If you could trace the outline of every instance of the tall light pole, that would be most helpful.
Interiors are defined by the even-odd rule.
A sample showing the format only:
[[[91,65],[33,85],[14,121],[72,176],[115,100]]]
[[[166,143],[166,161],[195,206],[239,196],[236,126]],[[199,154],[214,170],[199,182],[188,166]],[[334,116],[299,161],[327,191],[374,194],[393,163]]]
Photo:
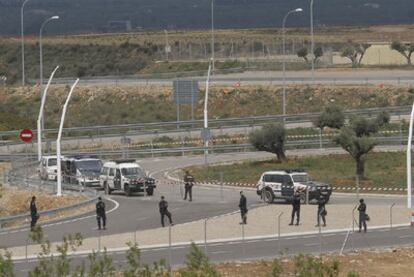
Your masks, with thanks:
[[[407,208],[412,208],[412,179],[411,162],[411,158],[412,138],[413,131],[414,111],[414,104],[413,102],[412,113],[411,111],[409,130],[409,134],[407,146],[407,152],[406,156],[407,160]]]
[[[310,26],[311,44],[311,68],[312,80],[313,84],[315,80],[314,71],[315,67],[314,60],[314,32],[313,13],[313,6],[314,0],[310,0]]]
[[[53,20],[58,20],[59,18],[59,16],[52,16],[47,19],[42,23],[39,34],[39,41],[40,59],[40,82],[39,86],[40,84],[41,97],[43,97],[43,55],[42,38],[43,30],[47,23]],[[43,117],[44,119],[43,113],[41,116],[42,120],[41,121],[41,126],[43,130],[44,128],[44,122]]]
[[[286,64],[285,41],[285,29],[286,21],[289,15],[293,13],[302,12],[303,10],[302,8],[298,8],[288,12],[283,19],[282,26],[282,43],[283,49],[282,47],[283,53],[282,51],[283,57],[282,56],[283,74],[283,97],[282,101],[283,105],[283,116],[287,115],[286,114]]]
[[[212,73],[214,76],[215,66],[215,60],[214,62],[215,56],[215,45],[214,28],[214,0],[211,0],[211,37],[211,49],[212,57],[211,55],[212,67]]]
[[[206,87],[204,105],[204,117],[203,134],[202,134],[204,142],[204,147],[205,147],[204,151],[205,165],[209,164],[208,163],[208,149],[209,145],[210,131],[208,128],[208,99],[209,87],[210,77],[212,66],[212,60],[210,60],[207,76],[206,83]]]
[[[170,49],[168,37],[168,31],[166,30],[164,30],[165,36],[165,40],[166,46],[165,44],[166,59],[168,62],[169,58],[169,53]]]
[[[58,70],[59,66],[56,66],[56,67],[53,71],[50,76],[47,84],[44,91],[43,92],[41,98],[41,104],[37,122],[37,132],[38,156],[38,160],[40,161],[42,157],[42,133],[41,122],[43,122],[43,118],[45,101],[47,96],[48,89],[54,76],[56,71]]]
[[[40,57],[40,86],[42,90],[43,80],[43,55],[42,42],[42,38],[43,30],[47,23],[53,20],[58,20],[59,18],[59,16],[52,16],[44,21],[41,26],[39,34],[39,39]]]
[[[22,85],[25,86],[25,62],[24,43],[24,8],[26,4],[29,0],[25,0],[22,5],[21,8],[21,42],[22,68]]]
[[[77,85],[79,81],[79,77],[74,83],[71,88],[63,108],[58,135],[56,142],[57,160],[57,196],[61,196],[62,194],[62,185],[61,166],[61,141],[64,122],[67,109],[70,99],[73,93],[74,89]]]

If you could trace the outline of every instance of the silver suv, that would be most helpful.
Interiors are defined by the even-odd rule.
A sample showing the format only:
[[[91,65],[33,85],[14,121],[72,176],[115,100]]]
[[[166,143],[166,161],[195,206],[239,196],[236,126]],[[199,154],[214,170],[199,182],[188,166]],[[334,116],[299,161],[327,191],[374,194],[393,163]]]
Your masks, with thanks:
[[[323,195],[328,203],[332,190],[331,185],[311,181],[308,175],[304,170],[298,169],[290,169],[292,170],[269,171],[262,174],[257,185],[257,194],[268,203],[272,203],[276,199],[283,199],[287,201],[290,201],[295,191],[300,191],[301,202],[305,202],[308,195],[310,201],[319,199],[320,195]]]

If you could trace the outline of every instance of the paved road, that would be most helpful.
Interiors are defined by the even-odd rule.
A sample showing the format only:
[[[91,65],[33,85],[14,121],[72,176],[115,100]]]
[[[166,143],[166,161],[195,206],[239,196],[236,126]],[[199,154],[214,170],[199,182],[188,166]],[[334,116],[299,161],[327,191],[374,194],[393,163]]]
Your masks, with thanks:
[[[172,157],[140,160],[140,164],[147,170],[153,173],[154,177],[161,181],[154,197],[136,196],[129,198],[121,194],[112,194],[111,199],[119,203],[119,207],[108,215],[108,229],[101,234],[105,235],[156,228],[160,226],[160,219],[157,206],[160,195],[165,195],[169,202],[175,223],[183,223],[236,211],[239,199],[238,188],[229,188],[223,189],[211,187],[194,187],[194,201],[190,203],[182,200],[181,191],[179,186],[164,182],[164,172],[172,169],[191,165],[202,164],[205,159],[201,156],[187,156],[183,157]],[[67,222],[63,221],[47,226],[44,230],[48,239],[52,241],[60,241],[63,235],[68,233],[81,232],[85,238],[98,236],[94,214],[84,217]],[[26,228],[12,233],[6,232],[0,233],[0,247],[8,247],[25,245],[28,232]],[[258,158],[272,156],[266,153],[258,152],[246,153],[211,155],[210,162],[220,162]],[[389,205],[394,202],[403,204],[405,200],[400,196],[389,197],[371,196],[366,199],[371,203]],[[254,190],[245,190],[250,209],[263,204],[257,196]],[[355,195],[333,195],[331,203],[345,204],[355,202]],[[321,152],[319,151],[302,151],[303,155]],[[114,207],[114,202],[108,202],[108,211]]]
[[[202,243],[198,246],[205,251],[206,250],[211,261],[215,262],[219,262],[235,260],[247,260],[270,259],[276,257],[282,253],[285,255],[292,255],[301,253],[306,254],[318,254],[321,252],[339,253],[345,239],[347,231],[341,231],[337,232],[329,232],[320,234],[312,234],[280,237],[280,241],[277,237],[258,238],[245,240],[237,240],[221,242],[209,242],[206,247]],[[371,230],[367,233],[351,233],[344,249],[346,253],[358,249],[367,249],[393,247],[409,245],[413,245],[414,233],[413,227],[397,227],[392,229],[387,228],[383,229]],[[141,250],[141,255],[143,262],[149,263],[163,259],[167,260],[174,268],[185,264],[185,256],[189,250],[189,245],[174,245],[170,250],[168,246],[149,248]],[[36,259],[15,261],[15,265],[17,276],[27,276],[27,272],[37,263]],[[125,250],[109,253],[112,258],[115,265],[121,266],[126,264]],[[84,261],[88,254],[84,254],[73,258],[75,265],[79,264]]]
[[[392,84],[397,85],[410,84],[414,83],[414,78],[410,72],[406,70],[367,70],[361,69],[339,70],[331,69],[329,70],[317,70],[315,73],[315,83],[320,84]],[[266,84],[282,85],[283,80],[281,71],[246,71],[248,72],[220,75],[216,75],[212,77],[212,84],[221,85],[234,85],[239,81],[241,85]],[[161,85],[172,86],[172,80],[175,78],[159,78],[147,76],[131,76],[123,78],[109,77],[81,78],[80,85],[140,85],[144,86],[151,85]],[[308,84],[313,82],[311,71],[286,71],[286,80],[287,84]],[[56,83],[64,84],[73,83],[73,80],[55,79]],[[201,77],[188,77],[194,79],[204,83],[206,77]]]

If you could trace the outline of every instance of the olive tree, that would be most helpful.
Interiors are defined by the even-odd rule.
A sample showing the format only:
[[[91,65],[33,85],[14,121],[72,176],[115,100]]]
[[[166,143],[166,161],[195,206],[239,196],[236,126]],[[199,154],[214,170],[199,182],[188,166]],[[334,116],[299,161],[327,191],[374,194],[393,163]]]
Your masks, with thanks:
[[[391,45],[391,49],[396,51],[398,52],[406,58],[408,66],[409,65],[411,65],[411,58],[412,54],[414,51],[414,43],[409,43],[405,44],[400,42],[401,41],[393,41]]]
[[[256,149],[260,151],[264,151],[276,154],[278,162],[283,162],[287,161],[287,156],[286,158],[284,146],[286,141],[286,132],[285,127],[281,124],[269,124],[264,126],[259,130],[252,131],[249,138],[251,143]]]
[[[374,119],[368,119],[361,117],[355,117],[350,120],[350,126],[342,127],[339,135],[335,139],[336,143],[342,147],[345,151],[349,153],[356,163],[356,175],[361,179],[365,179],[365,163],[369,152],[373,150],[378,143],[370,136],[378,132],[380,127],[388,123],[390,119],[389,113],[381,113]]]
[[[309,61],[307,55],[308,57],[308,50],[305,46],[297,51],[297,56],[304,59],[307,64]],[[316,47],[314,51],[314,62],[316,63],[319,59],[319,58],[323,56],[323,51],[322,47]]]
[[[341,56],[350,59],[352,64],[352,67],[359,67],[367,49],[372,45],[368,44],[360,43],[362,44],[350,44],[344,47],[341,52]]]
[[[332,106],[327,106],[324,110],[313,122],[314,126],[322,130],[323,128],[328,127],[332,128],[339,129],[344,126],[345,120],[345,116],[342,111],[341,107],[334,105],[330,105]]]

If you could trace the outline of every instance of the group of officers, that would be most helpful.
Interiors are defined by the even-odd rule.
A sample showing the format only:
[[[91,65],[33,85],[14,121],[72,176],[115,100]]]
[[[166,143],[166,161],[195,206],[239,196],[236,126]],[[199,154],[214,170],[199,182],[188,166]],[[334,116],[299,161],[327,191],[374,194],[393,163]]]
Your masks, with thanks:
[[[301,202],[300,191],[295,191],[291,202],[292,206],[291,220],[289,224],[291,226],[293,225],[298,226],[300,223],[300,214]],[[96,204],[96,213],[98,228],[97,230],[106,229],[106,212],[105,203],[103,202],[101,197],[98,197],[98,201]],[[317,223],[315,227],[319,227],[321,226],[326,227],[326,221],[327,211],[325,206],[327,199],[321,194],[318,200],[317,219]],[[161,218],[161,224],[163,228],[165,225],[165,217],[168,218],[170,225],[174,225],[172,219],[171,213],[168,209],[168,203],[163,195],[158,205]],[[360,233],[363,226],[365,232],[367,232],[367,226],[366,221],[370,219],[366,212],[367,207],[363,199],[360,199],[360,203],[358,207],[359,215],[359,231]],[[192,201],[192,190],[194,183],[194,178],[189,171],[185,171],[184,180],[185,185],[184,186],[185,189],[184,200]],[[248,211],[247,204],[247,199],[242,191],[240,191],[240,197],[239,206],[241,218],[240,224],[247,224],[247,215]],[[31,220],[31,229],[32,231],[39,217],[37,210],[35,196],[33,196],[30,204]],[[320,224],[322,219],[323,225]],[[294,223],[296,217],[296,223]]]

